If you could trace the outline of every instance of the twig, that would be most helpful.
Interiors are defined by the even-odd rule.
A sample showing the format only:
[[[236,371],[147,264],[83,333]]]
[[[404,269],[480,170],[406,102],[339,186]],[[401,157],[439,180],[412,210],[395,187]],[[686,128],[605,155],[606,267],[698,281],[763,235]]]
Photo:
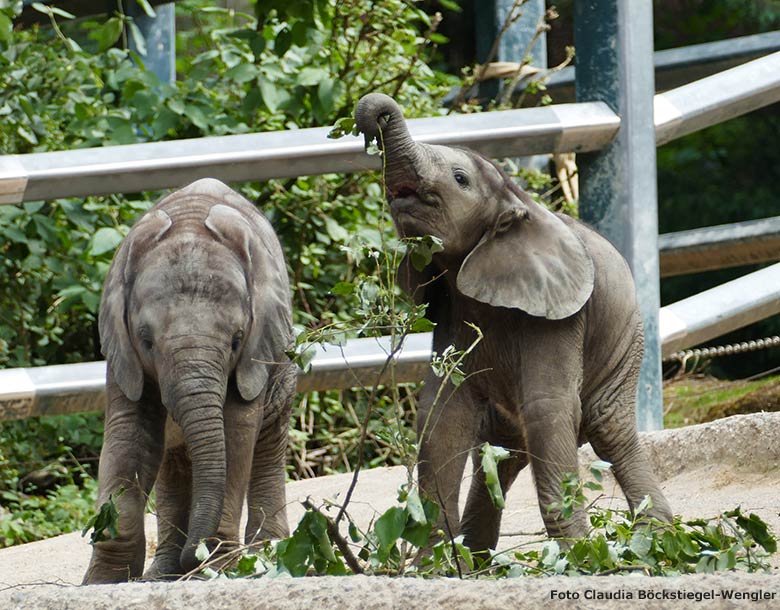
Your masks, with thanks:
[[[463,581],[463,575],[458,554],[457,548],[449,521],[447,512],[443,510],[444,506],[444,503],[437,485],[436,493],[439,503],[444,513],[444,523],[451,546],[453,558],[457,569],[459,579]]]
[[[312,504],[308,498],[302,502],[305,509],[318,513],[323,516],[326,521],[327,532],[330,538],[336,545],[341,552],[347,564],[355,574],[362,574],[364,571],[349,547],[348,543],[340,533],[336,523]]]

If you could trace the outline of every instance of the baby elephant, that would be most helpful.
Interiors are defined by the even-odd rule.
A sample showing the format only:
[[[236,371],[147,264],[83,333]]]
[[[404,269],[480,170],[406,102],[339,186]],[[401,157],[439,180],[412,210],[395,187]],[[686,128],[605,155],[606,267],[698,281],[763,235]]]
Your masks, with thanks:
[[[406,256],[399,267],[399,284],[419,303],[428,303],[428,317],[436,323],[433,349],[440,354],[450,344],[463,351],[476,339],[469,322],[478,326],[484,336],[465,361],[466,381],[456,388],[450,384],[433,404],[441,380],[429,372],[418,403],[419,483],[425,494],[440,502],[451,533],[459,531],[458,494],[467,454],[484,441],[510,449],[512,457],[499,464],[499,478],[505,494],[520,471],[530,460],[544,523],[551,537],[580,537],[588,531],[583,511],[564,519],[559,509],[549,507],[560,501],[562,475],[578,472],[577,447],[589,440],[599,456],[610,463],[632,509],[648,494],[653,502],[648,514],[668,522],[673,516],[638,442],[635,419],[637,379],[643,352],[643,334],[633,281],[626,262],[603,237],[570,217],[553,214],[535,202],[490,161],[468,150],[416,143],[410,138],[400,109],[388,95],[370,94],[359,101],[356,111],[356,128],[384,148],[385,181],[392,217],[400,237],[434,236],[441,239],[444,247],[421,272]],[[460,528],[471,550],[496,548],[501,514],[491,502],[481,469],[473,477]]]
[[[118,537],[95,543],[84,583],[118,582],[142,576],[145,556],[144,507],[155,480],[159,541],[154,561],[144,578],[159,578],[191,571],[201,563],[194,554],[201,538],[237,543],[243,502],[248,497],[247,539],[288,536],[285,494],[285,465],[290,408],[296,382],[295,368],[285,353],[292,345],[292,316],[286,265],[278,239],[268,221],[248,201],[216,179],[203,179],[165,197],[136,223],[116,253],[105,282],[99,320],[102,350],[107,360],[107,404],[104,439],[100,460],[98,507],[113,497],[118,510]]]

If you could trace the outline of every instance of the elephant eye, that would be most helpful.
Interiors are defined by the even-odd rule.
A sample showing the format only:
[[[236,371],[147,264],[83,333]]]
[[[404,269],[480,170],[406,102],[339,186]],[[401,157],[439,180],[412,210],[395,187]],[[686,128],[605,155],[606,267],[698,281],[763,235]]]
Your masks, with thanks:
[[[152,334],[149,328],[144,324],[138,331],[140,343],[144,350],[149,351],[153,348]]]
[[[453,173],[455,181],[462,187],[467,187],[470,183],[467,175],[463,171],[459,170],[455,170]]]
[[[243,330],[238,330],[234,335],[232,339],[231,348],[234,352],[238,349],[244,336]]]

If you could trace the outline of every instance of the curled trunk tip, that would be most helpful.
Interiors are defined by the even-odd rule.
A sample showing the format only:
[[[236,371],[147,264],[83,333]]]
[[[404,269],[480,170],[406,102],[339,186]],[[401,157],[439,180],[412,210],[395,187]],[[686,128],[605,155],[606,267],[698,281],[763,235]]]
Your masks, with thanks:
[[[379,93],[372,93],[364,96],[359,100],[355,112],[355,122],[357,129],[365,135],[367,146],[374,138],[381,144],[379,140],[380,130],[384,130],[390,122],[398,122],[400,128],[406,131],[403,119],[403,114],[400,108],[393,98],[385,94]]]

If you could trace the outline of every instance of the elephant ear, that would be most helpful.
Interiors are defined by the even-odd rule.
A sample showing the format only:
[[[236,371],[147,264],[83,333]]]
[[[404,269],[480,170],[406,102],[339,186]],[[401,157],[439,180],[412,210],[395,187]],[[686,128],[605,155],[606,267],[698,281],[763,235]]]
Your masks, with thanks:
[[[266,386],[273,366],[287,360],[286,351],[292,347],[292,322],[288,280],[283,254],[273,231],[265,219],[258,213],[249,218],[232,206],[217,203],[211,209],[205,222],[207,228],[238,255],[242,262],[249,292],[251,319],[236,368],[236,382],[241,397],[248,401],[256,399]]]
[[[581,239],[557,216],[532,200],[521,200],[512,194],[512,200],[500,214],[493,229],[486,234],[464,261],[457,278],[458,289],[465,295],[490,305],[519,309],[529,314],[553,320],[569,317],[581,309],[590,297],[594,286],[594,267],[593,262]]]
[[[127,305],[136,273],[137,259],[168,231],[172,223],[170,218],[163,210],[154,210],[143,216],[135,225],[116,253],[105,280],[99,314],[99,331],[102,351],[111,369],[114,379],[123,393],[129,400],[136,401],[140,399],[143,388],[143,372],[141,364],[130,339],[127,321],[128,317]]]

